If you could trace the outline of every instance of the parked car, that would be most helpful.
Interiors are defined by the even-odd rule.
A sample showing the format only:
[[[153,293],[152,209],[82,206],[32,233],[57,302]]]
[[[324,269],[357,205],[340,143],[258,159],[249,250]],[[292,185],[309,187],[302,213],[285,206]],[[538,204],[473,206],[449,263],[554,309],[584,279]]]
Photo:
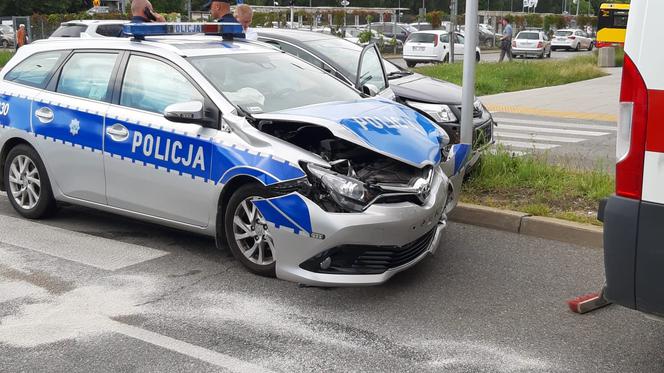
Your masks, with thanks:
[[[434,79],[402,69],[383,59],[384,75],[394,99],[418,111],[434,121],[448,133],[452,144],[459,143],[459,121],[461,117],[461,87],[441,80]],[[355,86],[357,65],[357,61],[362,49],[347,41],[331,36],[324,39],[322,35],[310,36],[311,32],[286,30],[258,29],[259,40],[272,44],[286,52],[298,56],[344,81],[347,85]],[[489,111],[484,108],[480,101],[476,100],[474,106],[474,129],[473,154],[469,163],[469,169],[475,164],[483,148],[494,141],[493,131],[494,121]],[[382,74],[379,69],[374,69],[375,74]]]
[[[664,262],[662,232],[664,217],[664,143],[661,128],[664,99],[664,80],[661,68],[664,64],[664,55],[659,47],[661,36],[661,16],[664,12],[664,2],[659,0],[632,1],[626,30],[624,67],[622,73],[617,135],[615,181],[615,195],[600,205],[598,216],[604,223],[604,261],[606,281],[605,297],[611,302],[646,313],[664,317]],[[606,327],[624,323],[617,316]]]
[[[551,41],[551,49],[555,51],[556,50],[561,49],[579,51],[583,49],[586,50],[592,50],[594,46],[594,42],[592,38],[588,36],[585,31],[578,29],[562,29],[556,31]]]
[[[110,13],[110,7],[106,6],[95,6],[97,7],[90,8],[87,12],[88,15],[102,14],[106,14]]]
[[[449,33],[441,30],[432,30],[430,31],[420,31],[411,34],[404,44],[403,53],[403,57],[408,67],[413,67],[418,63],[445,62],[449,62]],[[454,56],[455,60],[463,60],[464,56],[464,37],[462,33],[456,31],[455,36]],[[481,53],[479,47],[476,47],[476,52],[475,59],[479,62],[481,58]]]
[[[8,25],[0,25],[0,47],[2,48],[6,48],[13,47],[15,44],[15,35],[14,31],[12,27]]]
[[[76,20],[61,23],[61,26],[52,33],[49,39],[64,38],[88,38],[111,37],[123,37],[122,29],[123,25],[129,22],[125,20]]]
[[[388,38],[395,38],[403,42],[407,39],[410,34],[418,31],[417,29],[408,24],[403,23],[381,22],[375,22],[370,24],[370,28],[384,35]]]
[[[531,56],[540,58],[551,57],[551,42],[544,32],[538,31],[520,31],[512,42],[512,53],[514,57],[526,57]]]

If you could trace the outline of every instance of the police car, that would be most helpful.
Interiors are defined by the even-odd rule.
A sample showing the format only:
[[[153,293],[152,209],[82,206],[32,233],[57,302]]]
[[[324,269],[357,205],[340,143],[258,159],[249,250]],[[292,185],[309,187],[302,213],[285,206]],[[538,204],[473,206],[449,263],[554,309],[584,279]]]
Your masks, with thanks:
[[[620,98],[620,116],[618,128],[616,178],[616,195],[600,206],[599,218],[604,221],[604,241],[606,284],[605,297],[618,304],[652,314],[664,316],[664,241],[662,235],[664,216],[664,76],[661,68],[664,63],[664,51],[657,47],[660,36],[659,15],[664,13],[664,2],[657,0],[633,0],[631,4],[625,47],[625,57]]]
[[[259,42],[238,40],[239,24],[127,24],[124,31],[134,38],[37,42],[20,49],[0,73],[0,167],[3,175],[1,186],[15,210],[26,218],[42,218],[53,212],[59,200],[216,237],[218,247],[228,245],[236,258],[252,272],[313,285],[365,285],[382,283],[396,273],[413,265],[437,249],[448,213],[455,205],[469,147],[462,144],[449,147],[447,135],[422,114],[392,101],[368,97],[305,62]],[[167,34],[194,34],[203,31],[227,36],[171,36]]]

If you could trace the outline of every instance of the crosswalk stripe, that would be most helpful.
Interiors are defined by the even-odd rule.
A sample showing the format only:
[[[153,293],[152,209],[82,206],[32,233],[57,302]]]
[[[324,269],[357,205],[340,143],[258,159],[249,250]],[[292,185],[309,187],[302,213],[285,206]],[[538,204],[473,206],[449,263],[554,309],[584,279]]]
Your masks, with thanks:
[[[519,157],[529,153],[526,152],[508,149],[505,150],[513,156],[514,157]],[[492,154],[496,154],[498,151],[498,149],[496,148],[492,148],[488,151]]]
[[[497,143],[505,146],[510,147],[525,149],[534,149],[543,150],[552,149],[557,147],[560,145],[551,144],[547,144],[531,142],[508,141],[502,140],[498,140]]]
[[[508,132],[498,132],[495,137],[502,138],[523,139],[535,141],[553,142],[570,143],[578,143],[587,140],[587,139],[575,137],[567,137],[553,136],[539,135],[518,133]]]
[[[589,131],[562,129],[543,127],[533,127],[514,125],[499,125],[496,130],[497,134],[501,132],[501,130],[506,130],[519,131],[523,133],[550,133],[571,135],[584,136],[593,136],[595,137],[608,135],[611,133],[605,132]]]
[[[494,119],[498,124],[498,128],[501,128],[503,123],[508,124],[522,124],[536,126],[548,126],[583,130],[584,129],[596,130],[611,131],[616,131],[617,127],[614,125],[598,125],[578,123],[560,122],[530,120],[528,120],[509,118],[494,117]]]

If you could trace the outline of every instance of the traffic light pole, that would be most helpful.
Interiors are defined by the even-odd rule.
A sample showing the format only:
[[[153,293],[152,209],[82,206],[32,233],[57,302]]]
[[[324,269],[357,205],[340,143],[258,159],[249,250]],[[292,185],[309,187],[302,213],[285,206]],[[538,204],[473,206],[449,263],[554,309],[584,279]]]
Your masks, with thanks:
[[[475,97],[476,48],[478,37],[478,0],[466,0],[466,5],[465,28],[466,34],[464,48],[463,78],[462,83],[462,107],[460,137],[460,143],[465,144],[472,144],[473,132],[473,113]]]

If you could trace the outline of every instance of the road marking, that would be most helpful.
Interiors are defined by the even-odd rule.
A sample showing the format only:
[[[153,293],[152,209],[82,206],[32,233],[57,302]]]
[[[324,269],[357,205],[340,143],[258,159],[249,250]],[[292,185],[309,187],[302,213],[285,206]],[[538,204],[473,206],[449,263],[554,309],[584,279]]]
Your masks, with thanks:
[[[501,129],[508,130],[514,130],[523,132],[528,133],[551,133],[572,135],[583,136],[593,136],[595,137],[608,135],[611,134],[606,132],[588,131],[577,130],[563,129],[559,129],[543,127],[533,127],[514,125],[500,125],[496,128],[499,132]]]
[[[503,123],[512,124],[519,124],[539,126],[547,126],[565,128],[584,130],[587,129],[591,130],[612,131],[617,131],[617,125],[598,125],[579,123],[557,122],[548,121],[528,120],[511,118],[495,117],[494,118],[498,123],[498,128],[500,128]]]
[[[572,112],[551,110],[519,106],[492,104],[484,104],[492,113],[509,113],[531,115],[545,117],[550,117],[568,119],[591,120],[610,122],[617,122],[618,119],[616,115],[599,113],[594,113]]]
[[[528,134],[508,132],[497,132],[496,137],[501,138],[505,138],[522,139],[531,140],[534,142],[538,142],[542,141],[547,142],[576,143],[578,143],[586,140],[587,139],[572,137],[548,136],[542,135]]]
[[[501,141],[497,142],[509,148],[510,147],[526,149],[531,149],[546,150],[555,148],[560,145],[549,144],[535,143],[512,141]]]
[[[0,215],[0,241],[11,245],[20,247],[101,269],[112,271],[164,256],[169,254],[168,252],[147,247],[135,245],[67,230],[12,217]]]
[[[526,152],[513,150],[509,149],[504,149],[513,157],[520,157],[525,155],[529,153]],[[490,154],[494,154],[498,153],[498,149],[494,147],[494,148],[489,149]]]
[[[182,354],[234,372],[250,373],[255,372],[272,372],[264,367],[257,365],[211,350],[176,339],[147,330],[130,325],[115,321],[111,321],[112,325],[111,330],[129,337]]]

